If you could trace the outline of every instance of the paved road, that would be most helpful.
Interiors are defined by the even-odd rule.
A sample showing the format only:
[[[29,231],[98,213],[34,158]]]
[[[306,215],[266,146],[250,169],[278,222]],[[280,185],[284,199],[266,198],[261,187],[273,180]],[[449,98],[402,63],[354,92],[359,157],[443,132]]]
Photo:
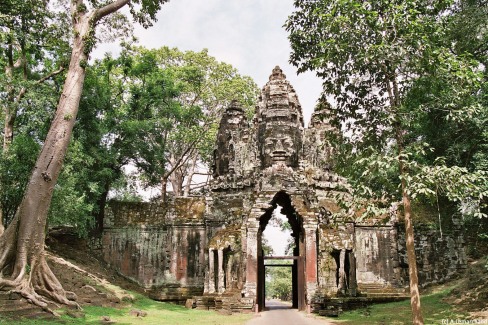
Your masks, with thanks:
[[[266,301],[266,309],[251,320],[246,323],[246,325],[268,325],[272,324],[279,325],[331,325],[333,324],[324,319],[320,319],[312,315],[309,315],[304,312],[300,312],[295,309],[291,309],[291,305],[274,300]]]

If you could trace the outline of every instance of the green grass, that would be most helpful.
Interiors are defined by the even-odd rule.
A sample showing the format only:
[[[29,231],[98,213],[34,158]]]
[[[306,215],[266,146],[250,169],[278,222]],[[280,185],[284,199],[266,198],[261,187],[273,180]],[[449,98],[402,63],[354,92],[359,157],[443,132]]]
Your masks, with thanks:
[[[355,324],[383,324],[388,325],[411,324],[412,318],[410,300],[406,301],[378,304],[366,308],[345,312],[335,319],[330,319],[335,323],[342,325]],[[421,297],[421,306],[425,324],[441,324],[442,319],[465,319],[466,316],[453,310],[452,306],[442,300],[445,296],[446,297],[452,288],[427,295]]]
[[[248,320],[252,318],[253,314],[237,314],[230,316],[221,315],[214,311],[203,311],[186,309],[185,307],[172,304],[154,301],[140,295],[134,294],[136,298],[133,304],[129,307],[120,309],[89,306],[84,307],[83,311],[86,317],[82,318],[73,318],[61,311],[62,315],[60,319],[56,321],[49,321],[48,324],[100,324],[101,316],[107,316],[118,324],[141,324],[148,325],[155,324],[182,325],[186,324],[211,325],[234,325],[243,324]],[[0,324],[13,324],[32,325],[47,324],[46,320],[35,320],[23,319],[14,321],[5,319],[0,316]],[[141,310],[146,312],[148,316],[142,317],[132,316],[128,313],[133,309]]]

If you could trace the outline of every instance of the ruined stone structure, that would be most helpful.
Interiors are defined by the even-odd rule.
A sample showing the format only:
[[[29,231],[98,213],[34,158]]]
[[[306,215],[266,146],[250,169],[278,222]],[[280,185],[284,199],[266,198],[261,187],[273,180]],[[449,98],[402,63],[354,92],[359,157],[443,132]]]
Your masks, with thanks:
[[[243,110],[234,101],[222,116],[214,155],[213,178],[207,196],[199,198],[177,198],[164,206],[148,203],[128,204],[113,202],[107,212],[103,241],[104,259],[126,276],[151,290],[151,296],[157,299],[182,301],[194,297],[196,304],[218,308],[226,305],[263,308],[264,302],[264,278],[265,258],[261,246],[262,233],[276,208],[280,209],[290,223],[295,244],[292,269],[293,279],[293,301],[295,308],[304,309],[308,306],[323,308],[327,300],[338,296],[358,299],[378,294],[396,296],[403,295],[408,279],[403,230],[399,226],[394,213],[381,219],[360,223],[351,220],[331,219],[330,215],[338,210],[336,198],[349,195],[346,180],[335,173],[331,161],[332,149],[327,140],[329,135],[335,131],[328,121],[329,106],[324,101],[316,108],[308,128],[304,128],[302,111],[297,95],[280,68],[276,66],[263,89],[252,121],[248,121]],[[444,280],[466,264],[461,231],[439,240],[434,236],[419,235],[418,242],[422,285]],[[442,271],[435,266],[442,265]]]

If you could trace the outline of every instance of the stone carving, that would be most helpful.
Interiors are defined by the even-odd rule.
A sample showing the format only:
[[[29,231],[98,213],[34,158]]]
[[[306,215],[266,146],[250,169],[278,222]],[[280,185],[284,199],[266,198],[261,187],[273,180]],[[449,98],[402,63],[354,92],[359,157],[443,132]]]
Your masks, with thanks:
[[[302,144],[303,118],[300,104],[294,90],[279,67],[275,67],[272,72],[269,81],[264,87],[257,106],[257,111],[255,121],[258,131],[258,151],[260,155],[261,163],[261,167],[268,167],[278,163],[283,163],[288,166],[297,168]]]
[[[245,133],[247,130],[247,122],[242,108],[236,101],[232,101],[228,109],[224,113],[221,120],[217,137],[217,146],[214,152],[213,176],[217,177],[226,175],[231,172],[242,169],[240,168],[242,157],[236,155],[236,148],[239,148],[245,138]],[[237,153],[243,153],[239,149]]]

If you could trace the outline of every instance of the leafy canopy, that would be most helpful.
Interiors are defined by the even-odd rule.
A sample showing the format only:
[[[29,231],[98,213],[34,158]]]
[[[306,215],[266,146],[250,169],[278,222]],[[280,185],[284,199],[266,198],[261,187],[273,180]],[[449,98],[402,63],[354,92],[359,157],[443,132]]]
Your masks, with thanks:
[[[295,0],[297,9],[289,18],[286,25],[292,48],[291,62],[302,72],[308,70],[314,71],[323,79],[324,93],[334,99],[335,105],[331,118],[346,136],[341,140],[345,142],[340,153],[338,168],[353,181],[356,195],[384,202],[400,198],[398,161],[404,161],[406,174],[401,175],[407,182],[407,193],[414,197],[432,198],[440,192],[453,200],[483,202],[488,193],[486,171],[473,164],[473,153],[463,158],[455,157],[455,146],[438,141],[470,129],[472,133],[486,125],[486,72],[483,64],[482,46],[476,45],[482,23],[470,24],[470,31],[478,34],[470,36],[471,52],[455,34],[461,16],[466,15],[465,2],[445,1],[389,1]],[[478,143],[484,141],[477,135]],[[481,39],[487,39],[485,31]],[[486,12],[486,3],[481,11]]]

